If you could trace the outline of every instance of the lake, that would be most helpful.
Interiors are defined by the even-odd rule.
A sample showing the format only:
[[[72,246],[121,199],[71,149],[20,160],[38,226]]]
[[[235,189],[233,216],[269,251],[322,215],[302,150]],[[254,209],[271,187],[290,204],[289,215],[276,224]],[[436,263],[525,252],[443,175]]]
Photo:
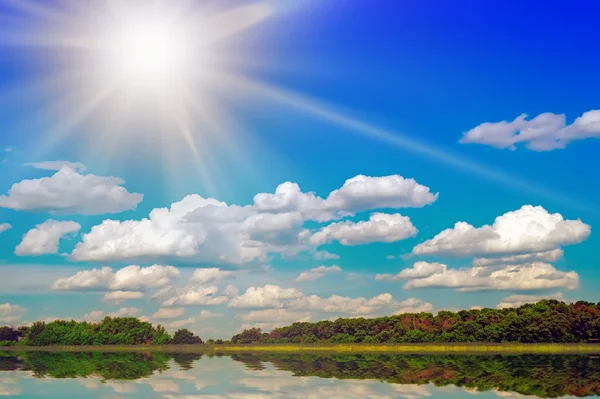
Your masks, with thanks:
[[[598,397],[600,393],[600,357],[592,355],[473,355],[295,354],[244,353],[221,355],[193,353],[170,353],[38,352],[20,353],[2,352],[0,356],[0,396],[37,399],[42,398],[71,398],[116,399],[121,398],[210,399],[325,398],[329,399],[456,398],[474,397],[481,398],[521,398]]]

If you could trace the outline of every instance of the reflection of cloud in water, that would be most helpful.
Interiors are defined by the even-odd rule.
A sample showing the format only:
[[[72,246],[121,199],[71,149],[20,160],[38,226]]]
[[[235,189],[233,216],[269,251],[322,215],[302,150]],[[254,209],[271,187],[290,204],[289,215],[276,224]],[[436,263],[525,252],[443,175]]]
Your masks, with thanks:
[[[421,399],[478,397],[488,399],[536,399],[536,397],[494,390],[494,386],[531,393],[540,390],[556,397],[585,388],[590,397],[598,388],[598,362],[592,358],[565,356],[560,367],[554,366],[556,358],[536,357],[411,356],[299,355],[262,355],[240,354],[235,357],[216,357],[182,354],[172,357],[167,354],[156,354],[136,357],[134,362],[120,362],[116,355],[93,357],[94,364],[89,355],[77,354],[71,358],[56,356],[25,357],[29,366],[35,364],[41,370],[0,371],[0,396],[22,396],[37,399],[62,396],[52,396],[51,392],[67,392],[73,397],[83,397],[91,399],[279,399]],[[121,374],[113,372],[112,364],[120,365]],[[85,370],[89,370],[89,378],[69,378],[83,375]],[[468,376],[468,387],[460,387],[453,384],[463,384]],[[7,359],[5,367],[13,367]],[[129,375],[134,377],[129,380],[123,379]]]
[[[2,372],[2,376],[0,378],[0,396],[12,396],[19,395],[21,391],[17,377],[16,372]],[[16,374],[12,377],[11,374]]]

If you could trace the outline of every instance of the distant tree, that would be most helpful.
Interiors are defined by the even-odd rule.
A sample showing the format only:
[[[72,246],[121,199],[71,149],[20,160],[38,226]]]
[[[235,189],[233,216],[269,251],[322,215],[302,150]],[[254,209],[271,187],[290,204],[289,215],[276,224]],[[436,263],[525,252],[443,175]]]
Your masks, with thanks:
[[[18,330],[14,329],[11,327],[6,326],[4,327],[0,327],[0,341],[17,341],[20,336],[20,332]]]
[[[180,329],[175,332],[171,341],[172,344],[180,345],[185,344],[202,344],[203,342],[201,338],[195,335],[187,329]]]
[[[231,342],[235,344],[249,344],[258,342],[264,337],[260,328],[245,329],[242,333],[232,336]]]

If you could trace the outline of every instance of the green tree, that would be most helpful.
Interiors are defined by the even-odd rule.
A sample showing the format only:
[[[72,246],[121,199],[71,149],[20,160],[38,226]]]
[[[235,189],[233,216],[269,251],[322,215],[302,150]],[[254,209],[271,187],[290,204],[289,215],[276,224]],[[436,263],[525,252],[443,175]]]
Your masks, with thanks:
[[[172,344],[180,345],[185,344],[202,344],[203,342],[201,338],[195,335],[187,329],[180,329],[175,332],[171,341]]]

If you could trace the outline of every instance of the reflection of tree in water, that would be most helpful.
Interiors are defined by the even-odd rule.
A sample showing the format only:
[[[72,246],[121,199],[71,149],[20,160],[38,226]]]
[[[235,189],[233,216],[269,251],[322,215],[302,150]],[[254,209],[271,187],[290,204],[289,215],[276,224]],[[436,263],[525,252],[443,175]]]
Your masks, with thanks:
[[[251,370],[263,370],[269,362],[278,369],[288,371],[295,376],[316,376],[324,378],[353,379],[371,379],[400,384],[423,384],[432,383],[438,386],[452,385],[479,390],[498,390],[542,397],[559,397],[569,395],[578,397],[600,395],[600,357],[569,355],[486,356],[464,355],[387,355],[299,354],[239,353],[230,355],[232,359],[243,363]],[[99,376],[106,380],[128,380],[148,377],[155,373],[167,370],[171,360],[183,370],[190,370],[203,355],[199,353],[116,353],[94,352],[71,353],[67,352],[35,352],[18,354],[0,352],[0,370],[30,370],[36,377],[69,378]]]
[[[201,359],[204,354],[198,353],[169,353],[168,356],[171,356],[174,362],[183,370],[189,370],[193,368],[193,362]]]
[[[18,356],[14,353],[0,352],[0,371],[11,371],[24,369],[25,367],[23,360]]]
[[[260,357],[250,353],[241,353],[239,354],[232,354],[231,357],[233,360],[238,361],[244,363],[247,368],[251,370],[265,370],[264,360]]]
[[[507,391],[540,397],[583,396],[600,395],[600,358],[589,356],[560,355],[495,356],[441,355],[423,356],[415,355],[324,355],[249,354],[242,356],[231,356],[236,360],[244,362],[250,369],[261,369],[260,362],[270,362],[278,369],[292,372],[296,376],[316,376],[324,378],[353,379],[375,379],[392,383],[407,384],[423,384],[432,383],[438,386],[452,385],[474,389]]]
[[[98,376],[106,380],[131,380],[150,376],[156,371],[164,371],[168,369],[168,361],[173,357],[162,353],[115,353],[93,352],[72,353],[66,352],[30,352],[19,355],[24,365],[23,369],[32,370],[34,377],[70,378]],[[0,353],[0,358],[4,357]]]

